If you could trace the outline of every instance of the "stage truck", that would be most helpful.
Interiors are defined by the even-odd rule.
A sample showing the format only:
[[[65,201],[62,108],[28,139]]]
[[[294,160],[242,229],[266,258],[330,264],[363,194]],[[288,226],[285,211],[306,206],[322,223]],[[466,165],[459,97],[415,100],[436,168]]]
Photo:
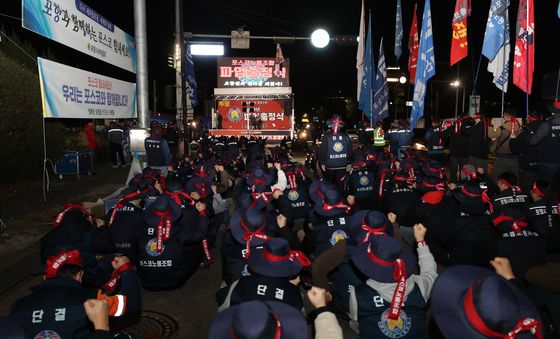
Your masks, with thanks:
[[[209,133],[214,136],[231,136],[262,137],[274,141],[280,140],[286,136],[293,137],[294,129],[294,102],[292,90],[289,84],[289,62],[286,58],[279,66],[273,58],[233,57],[218,58],[218,77],[217,86],[214,90],[214,103],[212,113],[212,128]]]

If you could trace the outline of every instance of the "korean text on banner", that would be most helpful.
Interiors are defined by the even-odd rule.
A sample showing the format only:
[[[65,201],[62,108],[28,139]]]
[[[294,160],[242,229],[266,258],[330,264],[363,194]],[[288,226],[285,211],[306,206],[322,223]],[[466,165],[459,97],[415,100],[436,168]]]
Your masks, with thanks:
[[[22,27],[91,56],[136,74],[136,50],[134,38],[116,26],[80,0],[22,0]]]
[[[44,59],[38,57],[38,63],[43,113],[44,118],[68,118],[91,119],[121,119],[137,117],[136,104],[136,84],[123,81],[68,66]]]

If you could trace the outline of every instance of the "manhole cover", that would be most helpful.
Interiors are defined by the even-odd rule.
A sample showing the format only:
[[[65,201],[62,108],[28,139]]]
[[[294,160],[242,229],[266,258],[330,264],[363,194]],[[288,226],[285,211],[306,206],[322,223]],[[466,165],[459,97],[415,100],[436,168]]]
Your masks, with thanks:
[[[138,323],[126,329],[126,332],[142,338],[151,339],[161,338],[164,339],[172,339],[176,337],[179,327],[177,321],[170,316],[163,313],[152,311],[143,311],[141,319]]]

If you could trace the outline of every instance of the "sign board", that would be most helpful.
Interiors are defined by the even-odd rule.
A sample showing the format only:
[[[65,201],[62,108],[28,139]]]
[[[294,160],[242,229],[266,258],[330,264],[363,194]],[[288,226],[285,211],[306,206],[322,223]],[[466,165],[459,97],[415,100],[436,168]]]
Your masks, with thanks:
[[[266,138],[273,141],[281,141],[285,137],[291,137],[291,130],[223,130],[213,129],[209,130],[209,134],[213,136],[232,136],[241,137],[239,136],[252,137],[250,136]]]
[[[136,84],[123,81],[68,66],[44,59],[38,57],[38,64],[43,113],[44,118],[68,118],[91,119],[121,119],[137,117],[136,104]]]
[[[134,38],[116,26],[80,0],[22,0],[22,26],[27,29],[98,59],[132,72],[136,74],[136,50]]]
[[[218,76],[217,83],[219,88],[262,87],[266,88],[275,87],[289,87],[289,63],[288,58],[284,61],[278,71],[275,71],[275,58],[241,58],[223,57],[218,59],[217,63],[218,67]]]
[[[472,116],[476,114],[480,113],[480,96],[478,95],[471,95],[469,101],[469,115]]]
[[[244,31],[232,30],[231,33],[231,48],[234,49],[249,49],[250,47],[250,32],[248,31]]]
[[[285,113],[285,103],[291,101],[283,100],[257,99],[253,100],[217,100],[217,113],[221,119],[221,127],[219,121],[216,129],[240,129],[263,130],[291,130],[291,116],[290,112]]]

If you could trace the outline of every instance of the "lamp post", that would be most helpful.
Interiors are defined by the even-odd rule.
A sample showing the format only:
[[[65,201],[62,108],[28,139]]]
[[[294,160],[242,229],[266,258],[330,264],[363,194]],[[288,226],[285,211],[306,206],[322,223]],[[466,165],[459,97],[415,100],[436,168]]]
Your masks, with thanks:
[[[456,89],[455,106],[455,119],[457,119],[458,115],[458,104],[459,88],[461,85],[459,81],[457,80],[453,82],[450,85]],[[464,97],[463,100],[464,102]],[[463,104],[464,106],[464,103]]]

